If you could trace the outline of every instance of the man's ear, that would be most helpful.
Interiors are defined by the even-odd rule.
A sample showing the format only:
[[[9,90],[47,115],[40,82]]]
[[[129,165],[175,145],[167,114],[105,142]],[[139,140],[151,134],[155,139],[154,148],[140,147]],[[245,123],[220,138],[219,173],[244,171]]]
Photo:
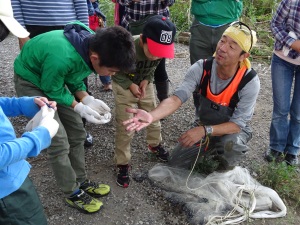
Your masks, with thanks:
[[[142,36],[143,38],[143,34],[140,34],[140,43],[143,43]]]
[[[242,62],[242,61],[250,56],[250,53],[246,52],[241,55],[240,56],[240,62]]]
[[[100,59],[99,55],[93,52],[92,51],[90,55],[90,59],[92,62],[96,62],[100,61]]]

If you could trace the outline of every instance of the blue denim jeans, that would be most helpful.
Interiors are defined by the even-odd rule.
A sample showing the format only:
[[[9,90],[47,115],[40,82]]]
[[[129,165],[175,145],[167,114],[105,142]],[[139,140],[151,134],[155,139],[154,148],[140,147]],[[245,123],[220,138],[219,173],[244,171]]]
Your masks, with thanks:
[[[99,76],[100,80],[103,85],[106,85],[111,83],[111,77],[109,76]]]
[[[270,149],[272,149],[284,153],[288,153],[294,155],[298,155],[300,146],[300,66],[295,65],[288,62],[278,57],[277,55],[273,54],[271,66],[271,72],[273,96],[273,111],[271,124],[270,129]],[[294,80],[294,86],[292,85]]]

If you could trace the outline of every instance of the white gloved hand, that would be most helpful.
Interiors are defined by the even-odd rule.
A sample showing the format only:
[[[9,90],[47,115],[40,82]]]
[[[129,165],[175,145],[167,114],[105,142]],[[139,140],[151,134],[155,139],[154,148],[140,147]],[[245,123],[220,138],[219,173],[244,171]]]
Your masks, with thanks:
[[[110,112],[110,109],[107,104],[106,104],[102,101],[98,99],[96,99],[92,96],[87,96],[83,98],[82,101],[83,104],[88,106],[99,113],[100,114],[105,114]]]
[[[39,126],[43,126],[48,130],[51,137],[52,138],[54,137],[58,130],[59,125],[58,122],[54,119],[55,110],[51,108],[50,108],[46,105],[44,105],[40,110],[28,123],[25,128],[26,131],[31,131],[35,128]]]
[[[39,111],[39,112],[35,114],[35,115],[27,124],[25,128],[26,131],[32,131],[35,127],[39,126],[39,125],[43,118],[47,116],[49,113],[53,114],[52,119],[54,115],[54,110],[50,108],[46,105],[44,105]]]
[[[108,114],[104,114],[104,116],[101,116],[99,113],[88,106],[81,103],[79,103],[74,107],[74,111],[80,114],[81,117],[86,119],[89,122],[96,124],[104,124],[109,122],[111,117],[110,112],[108,116]]]
[[[59,126],[58,122],[53,118],[54,116],[54,112],[56,112],[52,109],[51,109],[53,112],[53,116],[52,114],[48,114],[47,116],[42,119],[39,125],[40,126],[42,126],[46,128],[49,132],[51,138],[53,138],[56,134],[58,130]]]

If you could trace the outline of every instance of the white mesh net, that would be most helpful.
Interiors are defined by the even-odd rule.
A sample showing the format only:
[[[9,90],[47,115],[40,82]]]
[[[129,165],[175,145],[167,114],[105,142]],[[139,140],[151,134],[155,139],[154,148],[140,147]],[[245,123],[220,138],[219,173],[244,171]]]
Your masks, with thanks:
[[[205,177],[198,174],[194,174],[190,176],[190,171],[183,169],[170,167],[160,164],[156,164],[148,173],[149,177],[158,186],[165,190],[165,197],[171,201],[182,206],[191,218],[190,222],[193,224],[238,224],[251,218],[274,218],[286,216],[286,206],[275,191],[258,183],[255,179],[251,177],[247,169],[239,167],[236,167],[232,170],[223,173],[215,172]]]

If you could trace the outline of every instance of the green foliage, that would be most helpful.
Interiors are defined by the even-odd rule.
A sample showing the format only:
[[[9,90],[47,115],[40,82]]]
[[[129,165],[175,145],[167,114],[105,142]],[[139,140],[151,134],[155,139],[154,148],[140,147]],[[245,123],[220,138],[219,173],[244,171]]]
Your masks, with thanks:
[[[213,159],[212,157],[208,156],[203,156],[195,166],[194,171],[199,173],[202,174],[209,174],[217,170],[220,165],[219,161]]]
[[[181,31],[188,31],[192,21],[191,20],[189,14],[190,16],[190,5],[189,0],[177,0],[170,8],[170,16],[172,21],[176,26],[178,33]]]
[[[252,53],[252,58],[256,60],[263,60],[270,63],[270,59],[273,50],[274,38],[271,33],[270,27],[270,23],[273,13],[277,6],[277,4],[281,0],[243,0],[243,11],[241,20],[246,23],[252,28],[256,31],[257,35],[258,41],[257,45],[253,48]],[[170,7],[170,11],[171,19],[175,24],[177,28],[177,33],[189,31],[190,26],[192,22],[192,16],[190,13],[190,0],[177,0],[174,5]],[[107,19],[107,26],[114,26],[114,3],[110,0],[100,0],[100,8],[102,12],[106,15]]]
[[[245,0],[243,3],[243,13],[241,19],[256,31],[258,40],[257,46],[254,47],[251,53],[254,59],[260,59],[270,63],[270,58],[272,54],[274,42],[274,39],[271,33],[270,27],[270,23],[273,14],[276,9],[277,3],[281,0]]]
[[[286,199],[290,199],[295,202],[296,207],[300,207],[300,197],[299,195],[300,191],[300,187],[299,183],[300,175],[297,167],[287,166],[285,162],[278,163],[274,162],[270,162],[267,166],[254,166],[254,170],[258,175],[257,179],[261,184],[269,187],[275,190],[279,194],[281,198]]]
[[[100,9],[106,17],[106,26],[113,26],[114,24],[114,8],[115,4],[110,0],[101,0],[99,4],[100,5],[99,7]]]

